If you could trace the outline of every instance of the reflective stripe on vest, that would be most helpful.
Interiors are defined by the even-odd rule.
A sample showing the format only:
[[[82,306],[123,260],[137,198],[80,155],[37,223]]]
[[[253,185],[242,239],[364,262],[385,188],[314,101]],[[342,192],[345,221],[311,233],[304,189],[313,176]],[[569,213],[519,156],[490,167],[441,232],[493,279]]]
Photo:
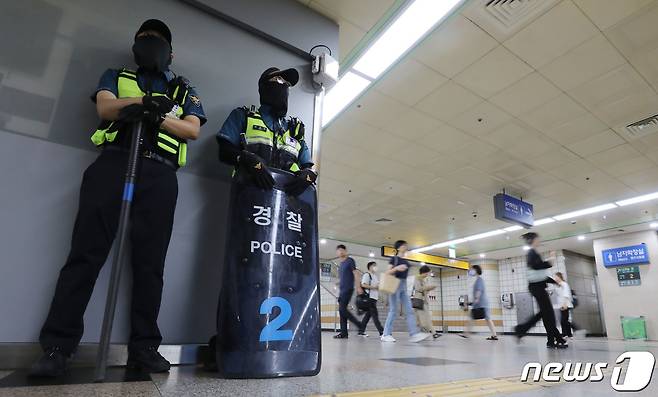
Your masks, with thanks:
[[[177,156],[178,167],[182,167],[186,164],[187,150],[187,142],[171,134],[164,130],[159,130],[157,136],[156,142],[158,148],[166,152]],[[142,97],[146,94],[139,87],[136,73],[127,69],[122,69],[118,75],[117,83],[119,98],[131,98]],[[97,146],[100,146],[106,142],[113,142],[116,138],[118,132],[117,128],[113,130],[114,122],[105,122],[104,120],[91,137],[92,142]],[[173,96],[178,105],[175,110],[174,116],[179,119],[183,113],[182,105],[187,98],[188,91],[183,92],[179,92],[181,86],[177,86],[174,91]],[[152,93],[153,96],[166,96],[166,94],[158,93]]]
[[[285,151],[297,159],[302,147],[301,142],[293,137],[289,129],[282,134],[277,136],[275,146],[274,141],[275,133],[269,129],[258,112],[248,110],[246,127],[244,135],[244,142],[247,146],[253,144],[261,144],[273,147],[277,150]],[[290,171],[297,171],[300,169],[298,164],[294,163],[290,168]],[[299,126],[298,124],[296,132],[294,133],[298,133]]]

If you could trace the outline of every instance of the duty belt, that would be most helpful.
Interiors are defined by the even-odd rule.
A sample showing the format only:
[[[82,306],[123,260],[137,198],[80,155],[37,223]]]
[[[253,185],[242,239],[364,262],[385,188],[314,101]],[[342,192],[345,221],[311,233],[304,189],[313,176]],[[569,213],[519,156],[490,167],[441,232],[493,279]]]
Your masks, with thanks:
[[[140,152],[141,157],[150,159],[168,166],[174,170],[178,170],[178,166],[173,162],[154,152],[150,150],[145,149]],[[114,151],[118,152],[129,153],[129,149],[123,148],[122,147],[105,145],[103,148],[103,151]]]

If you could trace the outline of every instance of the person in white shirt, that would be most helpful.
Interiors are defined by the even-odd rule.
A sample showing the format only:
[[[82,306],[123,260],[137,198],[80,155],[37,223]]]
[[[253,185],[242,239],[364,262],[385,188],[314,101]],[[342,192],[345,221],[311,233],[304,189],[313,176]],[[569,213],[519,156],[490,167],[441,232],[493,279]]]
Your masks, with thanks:
[[[570,285],[566,282],[562,273],[557,271],[554,278],[560,287],[557,289],[558,297],[558,308],[560,309],[561,325],[561,333],[563,337],[573,337],[572,329],[575,330],[577,329],[571,321],[570,323],[570,315],[574,307],[572,291]]]
[[[362,320],[362,323],[358,335],[366,337],[368,336],[365,331],[369,320],[372,318],[380,336],[383,334],[383,327],[380,322],[378,315],[377,304],[379,296],[378,288],[379,284],[379,279],[377,275],[377,263],[373,261],[367,264],[367,272],[362,275],[361,282],[361,286],[369,298],[369,308]]]

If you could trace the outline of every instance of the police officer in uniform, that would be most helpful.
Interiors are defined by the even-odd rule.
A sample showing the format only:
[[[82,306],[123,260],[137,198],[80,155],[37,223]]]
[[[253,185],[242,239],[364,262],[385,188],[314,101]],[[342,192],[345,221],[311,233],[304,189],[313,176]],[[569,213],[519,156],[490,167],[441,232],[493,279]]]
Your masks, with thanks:
[[[257,110],[255,106],[236,108],[230,113],[217,135],[220,161],[235,166],[239,175],[243,174],[259,187],[265,189],[273,189],[274,181],[267,167],[273,167],[292,172],[296,174],[294,182],[285,187],[287,193],[295,196],[300,194],[316,181],[317,175],[312,169],[313,164],[309,150],[304,138],[305,128],[303,123],[296,117],[287,117],[289,88],[298,83],[299,75],[295,68],[283,70],[273,67],[264,71],[258,80],[258,86],[261,105]]]
[[[83,316],[100,270],[108,255],[117,230],[133,123],[141,119],[144,123],[140,153],[142,157],[134,193],[130,233],[133,280],[130,341],[128,347],[128,366],[148,372],[169,371],[170,363],[156,351],[162,339],[157,323],[163,285],[164,262],[172,230],[178,191],[176,170],[186,164],[187,140],[195,140],[199,135],[200,127],[206,120],[200,101],[188,80],[171,72],[169,68],[172,59],[171,32],[164,22],[152,19],[144,22],[135,35],[133,51],[138,70],[108,69],[102,76],[98,87],[92,98],[102,122],[91,138],[92,142],[102,149],[101,155],[85,170],[81,186],[78,211],[73,232],[70,253],[60,273],[48,316],[40,333],[40,342],[45,353],[32,367],[31,376],[58,376],[65,372],[69,358],[74,352],[83,334]]]

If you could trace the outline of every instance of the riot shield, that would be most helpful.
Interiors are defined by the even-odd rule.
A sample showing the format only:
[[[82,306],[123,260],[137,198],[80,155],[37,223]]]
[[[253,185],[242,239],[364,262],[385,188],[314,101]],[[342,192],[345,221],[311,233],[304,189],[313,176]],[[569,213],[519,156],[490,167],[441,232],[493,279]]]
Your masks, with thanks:
[[[321,358],[319,269],[317,227],[317,193],[313,186],[297,197],[287,195],[282,188],[295,177],[290,173],[272,168],[276,184],[275,189],[268,191],[257,188],[236,174],[232,187],[229,212],[230,218],[218,315],[217,364],[221,373],[228,378],[263,378],[287,376],[312,376],[320,372]]]

